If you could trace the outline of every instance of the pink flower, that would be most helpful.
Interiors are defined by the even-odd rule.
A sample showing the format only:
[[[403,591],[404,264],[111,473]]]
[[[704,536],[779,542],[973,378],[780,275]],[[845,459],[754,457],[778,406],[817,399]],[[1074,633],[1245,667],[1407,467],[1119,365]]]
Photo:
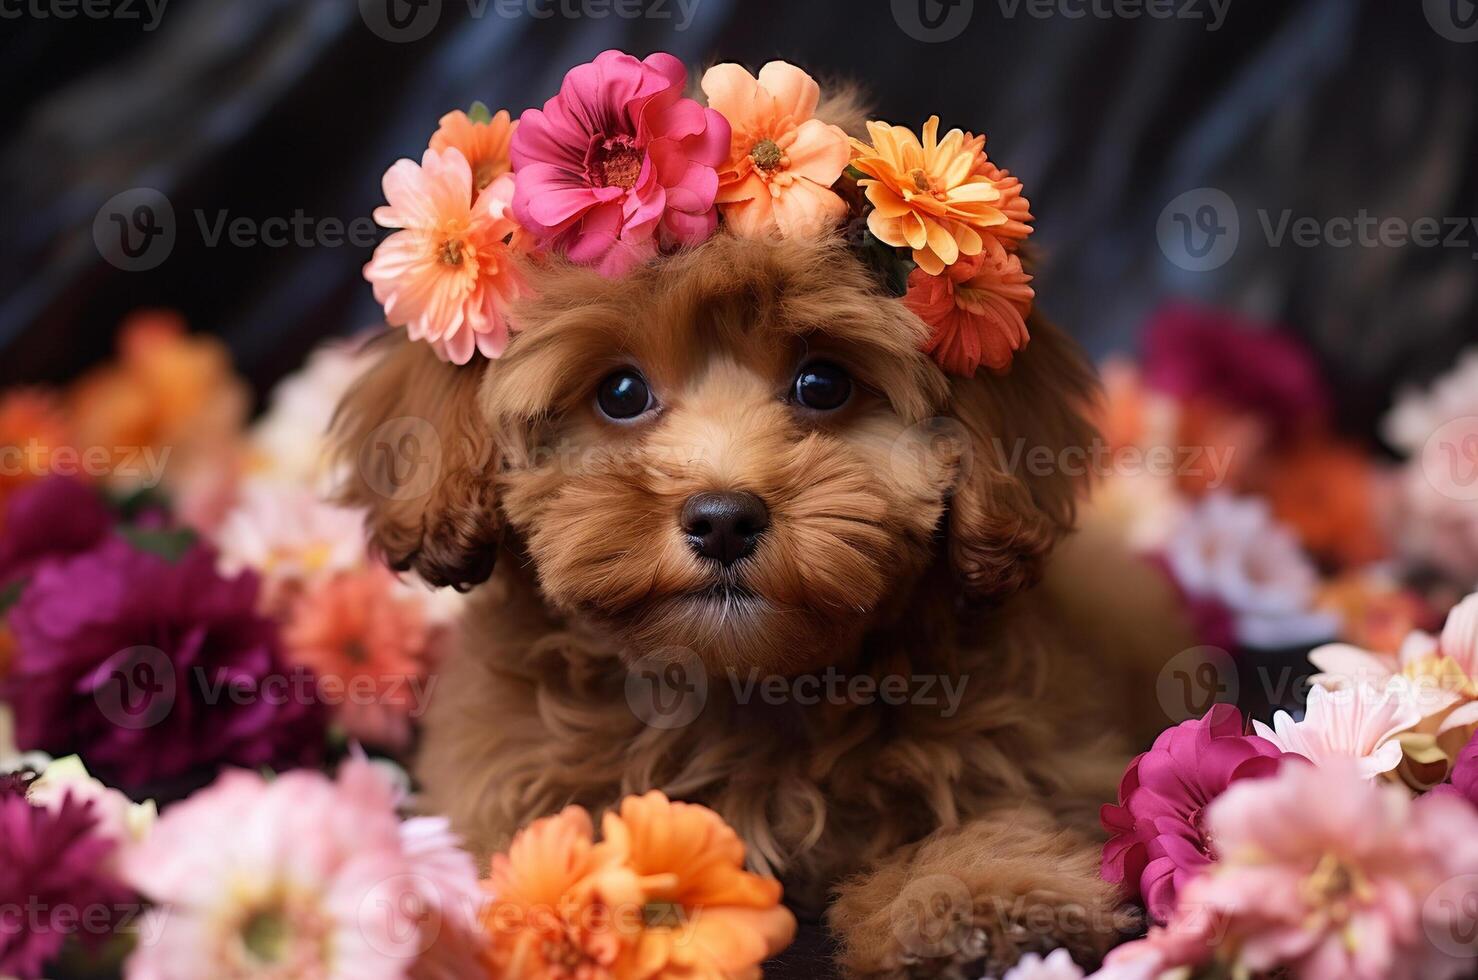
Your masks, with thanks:
[[[1396,769],[1402,761],[1404,751],[1394,736],[1420,723],[1421,715],[1412,698],[1399,686],[1380,691],[1364,685],[1333,692],[1315,684],[1308,693],[1304,720],[1296,723],[1287,712],[1277,712],[1272,729],[1255,719],[1252,724],[1256,733],[1286,753],[1296,754],[1318,765],[1335,758],[1356,759],[1363,777],[1369,778]]]
[[[469,362],[475,350],[495,359],[507,345],[510,327],[507,315],[510,305],[524,286],[512,259],[520,244],[520,230],[507,211],[514,195],[513,178],[503,174],[473,199],[473,169],[459,150],[426,150],[420,166],[408,159],[399,160],[385,173],[382,184],[388,205],[377,208],[373,218],[383,227],[401,229],[382,241],[363,271],[391,326],[406,326],[409,338],[429,341],[441,358],[461,365]]]
[[[611,49],[566,74],[559,93],[540,108],[524,111],[511,143],[511,158],[517,182],[512,208],[519,222],[537,236],[541,245],[558,250],[577,263],[595,265],[603,276],[617,276],[656,254],[658,248],[697,244],[710,237],[716,226],[717,167],[724,163],[729,149],[730,126],[719,113],[682,96],[687,72],[674,56],[659,52],[642,61]]]
[[[1163,922],[1174,906],[1177,891],[1217,859],[1204,823],[1204,810],[1237,780],[1266,775],[1276,770],[1281,754],[1277,748],[1260,737],[1244,735],[1241,714],[1231,705],[1217,704],[1201,720],[1189,720],[1160,734],[1150,750],[1133,759],[1121,782],[1118,805],[1105,805],[1100,818],[1110,837],[1103,854],[1102,875],[1108,881],[1122,883],[1126,894],[1143,899],[1152,917]]]
[[[1029,952],[1022,956],[1016,966],[1006,972],[1002,980],[1082,980],[1084,973],[1074,962],[1066,949],[1057,949],[1044,957],[1038,954]]]
[[[198,977],[314,977],[326,980],[399,980],[433,947],[440,929],[474,929],[476,908],[467,901],[477,890],[474,865],[438,824],[412,821],[402,825],[396,816],[397,794],[386,774],[363,758],[350,758],[334,780],[304,769],[268,779],[242,769],[225,772],[213,785],[165,811],[148,840],[125,851],[122,864],[129,881],[157,904],[141,928],[154,941],[140,944],[126,965],[129,980],[187,980]],[[475,975],[476,963],[469,960],[456,975]]]
[[[1186,885],[1170,930],[1215,941],[1214,955],[1238,973],[1260,974],[1281,968],[1305,980],[1440,980],[1467,974],[1478,947],[1446,918],[1454,914],[1445,891],[1478,869],[1478,812],[1455,800],[1433,799],[1414,802],[1404,788],[1364,778],[1353,760],[1331,760],[1320,767],[1290,762],[1271,778],[1244,781],[1230,788],[1208,811],[1207,821],[1222,858],[1217,866]],[[1179,953],[1206,953],[1192,942]]]

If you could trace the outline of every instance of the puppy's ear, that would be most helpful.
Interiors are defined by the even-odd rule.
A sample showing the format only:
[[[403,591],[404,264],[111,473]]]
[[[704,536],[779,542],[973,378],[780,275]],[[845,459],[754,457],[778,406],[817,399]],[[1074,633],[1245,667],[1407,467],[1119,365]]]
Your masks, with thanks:
[[[339,492],[342,502],[368,509],[367,526],[371,545],[394,570],[414,571],[433,586],[452,586],[462,592],[487,579],[492,572],[501,530],[494,490],[497,456],[478,403],[478,390],[488,367],[481,358],[463,367],[441,362],[427,344],[410,341],[398,332],[379,340],[383,353],[379,361],[349,390],[338,408],[332,429],[337,458],[347,475]]]
[[[1087,415],[1099,393],[1095,375],[1075,343],[1056,327],[1034,313],[1029,322],[1030,342],[1016,356],[1009,372],[999,375],[982,370],[974,378],[953,378],[952,413],[963,428],[969,446],[949,510],[948,540],[951,562],[971,597],[996,600],[1036,583],[1042,572],[1045,559],[1060,537],[1074,526],[1077,498],[1087,482],[1088,448],[1097,434]]]

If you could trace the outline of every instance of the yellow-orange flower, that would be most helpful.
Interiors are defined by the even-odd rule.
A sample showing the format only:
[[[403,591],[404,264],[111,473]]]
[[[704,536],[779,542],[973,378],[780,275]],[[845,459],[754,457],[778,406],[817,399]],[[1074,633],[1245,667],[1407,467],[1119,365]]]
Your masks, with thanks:
[[[873,235],[890,246],[912,248],[914,261],[927,273],[936,276],[963,256],[978,256],[984,248],[984,236],[992,235],[1009,240],[1021,238],[1022,216],[1030,217],[1016,182],[1003,172],[984,167],[983,141],[969,140],[959,128],[949,131],[942,140],[938,139],[938,116],[931,116],[922,129],[922,140],[909,129],[876,121],[867,123],[872,144],[853,139],[853,147],[857,154],[851,165],[866,175],[860,182],[872,207],[867,224]]]
[[[557,815],[534,822],[515,837],[507,853],[493,856],[490,877],[485,885],[492,899],[482,911],[482,923],[489,940],[485,958],[490,977],[528,980],[617,980],[635,940],[643,897],[635,874],[621,865],[622,851],[608,844],[595,844],[591,817],[582,807],[570,806]]]
[[[819,85],[803,70],[780,60],[764,65],[757,78],[737,64],[717,64],[704,74],[701,85],[710,107],[724,116],[732,128],[728,161],[718,169],[719,188],[715,200],[731,233],[744,237],[812,235],[840,222],[848,212],[844,200],[830,189],[846,168],[851,152],[846,132],[813,117],[821,95]]]
[[[430,140],[430,149],[441,151],[449,148],[459,150],[468,162],[473,176],[473,199],[499,176],[511,172],[510,147],[512,135],[517,125],[507,110],[500,110],[485,120],[475,120],[462,110],[453,110],[440,118],[439,127]]]
[[[781,888],[779,882],[743,870],[745,845],[714,811],[702,806],[672,802],[660,792],[625,798],[618,812],[607,812],[602,823],[606,842],[623,854],[626,864],[639,876],[645,897],[645,923],[625,976],[644,978],[692,978],[696,980],[736,980],[760,977],[760,962],[787,947],[795,933],[795,917],[780,904]]]

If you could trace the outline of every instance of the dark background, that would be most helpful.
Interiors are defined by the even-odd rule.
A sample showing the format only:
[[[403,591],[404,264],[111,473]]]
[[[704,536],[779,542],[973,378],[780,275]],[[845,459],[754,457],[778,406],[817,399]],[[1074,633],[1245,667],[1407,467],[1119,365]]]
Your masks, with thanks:
[[[360,272],[372,245],[210,246],[200,227],[224,218],[363,220],[380,201],[379,176],[397,156],[419,156],[441,113],[477,99],[517,112],[554,94],[564,70],[608,47],[671,51],[689,62],[793,60],[819,77],[861,80],[883,119],[916,127],[932,111],[948,125],[989,133],[992,158],[1022,176],[1038,217],[1039,303],[1096,353],[1132,348],[1145,315],[1169,297],[1188,297],[1281,321],[1308,339],[1336,383],[1343,427],[1366,434],[1399,381],[1431,378],[1478,334],[1474,291],[1478,232],[1468,225],[1460,247],[1271,244],[1257,212],[1297,216],[1464,219],[1475,214],[1475,110],[1478,74],[1478,7],[1470,0],[1226,0],[1219,24],[1209,0],[1160,0],[1179,16],[1155,19],[1130,0],[1068,0],[1045,12],[1039,0],[852,0],[841,2],[678,0],[431,0],[417,10],[402,0],[170,0],[157,21],[142,0],[0,0],[0,383],[62,381],[110,353],[118,320],[139,305],[178,307],[194,328],[222,336],[258,392],[297,365],[319,339],[375,323],[378,312]],[[161,190],[174,208],[176,241],[167,258],[149,271],[120,271],[102,257],[92,231],[104,201],[137,186]],[[1155,232],[1162,213],[1181,193],[1209,186],[1227,193],[1240,219],[1241,240],[1230,261],[1211,271],[1187,271],[1168,258]],[[386,39],[385,3],[400,4],[419,40]]]

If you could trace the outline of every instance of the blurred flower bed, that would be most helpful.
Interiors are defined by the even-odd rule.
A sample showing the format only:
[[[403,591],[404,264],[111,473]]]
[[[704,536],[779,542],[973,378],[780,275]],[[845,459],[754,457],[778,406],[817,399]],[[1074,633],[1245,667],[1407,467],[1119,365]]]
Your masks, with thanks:
[[[357,341],[330,341],[271,393],[258,419],[223,347],[166,312],[144,312],[122,325],[116,358],[61,390],[22,388],[0,393],[0,907],[0,976],[261,977],[741,977],[787,945],[796,929],[775,881],[744,871],[744,846],[713,812],[654,794],[629,798],[596,825],[579,807],[535,823],[489,863],[474,862],[438,816],[420,814],[404,766],[464,599],[388,572],[366,553],[361,515],[325,499],[340,474],[324,437],[339,398],[374,354]],[[1478,350],[1429,388],[1402,393],[1375,443],[1336,433],[1329,380],[1288,333],[1212,311],[1172,306],[1148,323],[1141,359],[1106,362],[1092,519],[1116,528],[1175,582],[1214,661],[1318,671],[1307,684],[1243,699],[1257,718],[1209,701],[1163,734],[1126,772],[1118,801],[1106,801],[1104,875],[1145,906],[1152,931],[1112,954],[1099,976],[1242,975],[1284,969],[1300,977],[1455,977],[1471,974],[1478,946],[1464,930],[1478,897],[1478,599],[1478,513]],[[1012,978],[1083,976],[1061,952],[1019,965]]]

